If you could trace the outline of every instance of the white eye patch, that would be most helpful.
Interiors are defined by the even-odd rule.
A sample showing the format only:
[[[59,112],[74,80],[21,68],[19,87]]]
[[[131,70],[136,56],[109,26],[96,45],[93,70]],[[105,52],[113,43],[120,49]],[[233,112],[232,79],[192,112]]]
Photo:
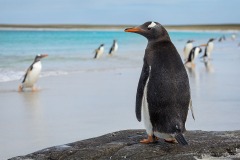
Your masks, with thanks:
[[[152,22],[150,23],[152,24],[148,25],[148,28],[152,28],[157,25],[155,24],[157,23]]]

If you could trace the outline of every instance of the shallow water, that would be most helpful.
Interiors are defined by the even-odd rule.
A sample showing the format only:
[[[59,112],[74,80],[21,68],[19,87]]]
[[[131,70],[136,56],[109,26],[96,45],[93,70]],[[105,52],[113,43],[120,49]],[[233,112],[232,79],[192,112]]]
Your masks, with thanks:
[[[65,74],[75,71],[101,70],[104,69],[120,68],[141,66],[142,58],[147,41],[145,38],[136,34],[126,33],[122,31],[73,31],[69,30],[57,31],[36,31],[32,30],[28,31],[24,30],[20,31],[4,30],[0,31],[0,82],[4,82],[12,80],[19,80],[32,62],[34,58],[37,54],[45,53],[49,54],[49,57],[42,60],[44,72],[43,71],[42,76],[58,75]],[[231,32],[204,32],[170,31],[171,38],[179,51],[182,51],[184,45],[187,40],[192,39],[196,40],[195,44],[199,45],[207,42],[210,37],[218,38],[224,34],[228,38],[230,38]],[[105,54],[101,61],[93,61],[94,51],[101,43],[105,43]],[[118,40],[119,47],[118,53],[113,57],[108,57],[107,55],[114,39]]]
[[[143,125],[136,120],[134,112],[135,97],[137,84],[141,70],[143,54],[147,41],[138,35],[116,31],[34,31],[0,31],[0,38],[0,108],[0,141],[2,145],[0,149],[0,159],[4,159],[19,155],[23,155],[37,150],[55,145],[64,144],[83,139],[89,138],[118,130],[143,128]],[[216,42],[211,61],[207,64],[203,63],[199,57],[196,61],[196,68],[188,70],[193,104],[196,120],[194,121],[189,114],[186,126],[187,130],[240,130],[240,85],[240,57],[239,38],[234,41],[230,40],[230,32],[179,32],[175,31],[169,33],[180,54],[187,39],[196,39],[195,45],[203,44],[211,37],[217,37],[225,34],[228,40],[220,43]],[[41,90],[35,93],[28,92],[22,93],[17,93],[17,85],[21,82],[17,80],[22,76],[24,70],[31,64],[35,54],[40,53],[48,53],[49,57],[42,60],[43,68],[42,77],[37,84]],[[91,52],[101,43],[105,43],[108,51],[114,37],[119,43],[119,50],[114,57],[109,57],[105,54],[100,60],[92,60],[93,55]]]

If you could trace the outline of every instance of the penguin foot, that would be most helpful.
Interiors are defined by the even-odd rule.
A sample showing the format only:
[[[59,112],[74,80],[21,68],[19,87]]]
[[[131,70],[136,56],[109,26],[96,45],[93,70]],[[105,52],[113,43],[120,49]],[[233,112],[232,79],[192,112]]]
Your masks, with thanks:
[[[140,141],[140,143],[147,144],[156,142],[158,139],[158,138],[152,135],[149,136],[148,134],[148,139],[144,139]]]
[[[22,85],[19,85],[18,90],[18,92],[22,92],[23,90],[23,89]]]
[[[32,87],[32,92],[37,92],[39,89],[35,87]]]
[[[175,138],[168,138],[163,140],[168,143],[177,144],[178,143]]]

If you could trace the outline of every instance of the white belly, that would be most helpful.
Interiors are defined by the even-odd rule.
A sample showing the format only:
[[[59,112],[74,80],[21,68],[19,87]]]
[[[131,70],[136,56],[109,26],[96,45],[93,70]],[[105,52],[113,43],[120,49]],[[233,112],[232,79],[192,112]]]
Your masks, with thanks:
[[[101,48],[97,51],[97,55],[96,58],[98,58],[102,56],[104,51],[104,47],[99,47]]]
[[[142,115],[145,128],[148,135],[152,135],[153,133],[153,129],[150,119],[148,104],[147,99],[147,89],[150,75],[151,67],[148,68],[150,68],[149,75],[148,79],[147,80],[144,88],[144,92],[142,102]]]
[[[207,47],[207,54],[210,59],[211,53],[212,51],[214,46],[213,43],[214,42],[209,42],[208,46]]]
[[[196,48],[194,52],[194,55],[192,60],[193,64],[195,60],[199,54],[200,48]]]
[[[116,52],[118,49],[118,44],[116,43],[114,48],[114,52]]]
[[[193,48],[193,44],[191,43],[187,43],[185,47],[184,54],[184,59],[187,59],[192,48]]]
[[[33,65],[33,69],[30,71],[28,73],[24,83],[23,82],[23,87],[27,88],[29,87],[33,87],[34,83],[35,84],[39,77],[41,71],[42,65],[41,67],[41,63],[40,61],[38,62]]]

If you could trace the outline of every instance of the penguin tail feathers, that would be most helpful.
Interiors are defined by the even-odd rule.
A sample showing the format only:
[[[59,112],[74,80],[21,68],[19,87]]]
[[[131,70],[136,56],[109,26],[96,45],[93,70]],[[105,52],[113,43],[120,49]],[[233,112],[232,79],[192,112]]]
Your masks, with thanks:
[[[176,133],[175,138],[179,144],[185,146],[183,145],[188,145],[188,143],[184,137],[182,133]]]

